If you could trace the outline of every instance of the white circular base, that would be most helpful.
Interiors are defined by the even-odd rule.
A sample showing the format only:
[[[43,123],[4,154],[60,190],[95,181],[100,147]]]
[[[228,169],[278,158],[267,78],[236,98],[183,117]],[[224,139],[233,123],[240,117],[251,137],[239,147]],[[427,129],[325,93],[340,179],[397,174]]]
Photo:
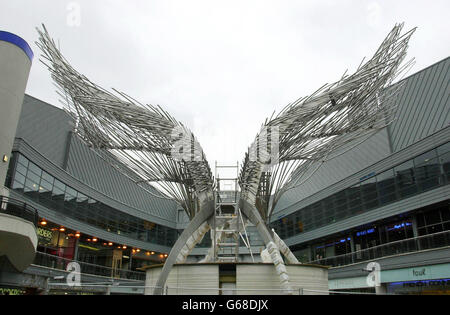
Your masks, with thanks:
[[[172,269],[169,275],[164,292],[169,295],[253,295],[310,294],[314,295],[321,294],[328,294],[328,268],[323,266],[306,264],[286,265],[287,273],[289,277],[289,282],[292,292],[287,292],[280,287],[280,280],[273,264],[265,263],[197,263],[195,264],[175,264]],[[163,265],[145,266],[146,274],[146,284],[145,295],[151,295],[152,294]]]

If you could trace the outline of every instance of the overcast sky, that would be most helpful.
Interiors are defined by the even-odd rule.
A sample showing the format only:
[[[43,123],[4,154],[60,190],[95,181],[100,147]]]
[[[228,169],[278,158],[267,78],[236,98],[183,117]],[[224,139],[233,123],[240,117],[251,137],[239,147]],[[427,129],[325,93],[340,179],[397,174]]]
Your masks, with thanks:
[[[48,72],[38,60],[40,52],[34,43],[37,39],[36,27],[44,22],[52,37],[59,41],[62,52],[77,70],[105,89],[117,88],[144,103],[159,104],[195,132],[213,168],[216,160],[222,163],[233,163],[242,161],[245,151],[254,138],[265,118],[300,97],[311,93],[324,84],[334,82],[348,69],[352,73],[364,57],[370,57],[396,22],[405,22],[405,30],[418,26],[410,44],[409,57],[415,57],[416,65],[408,74],[412,74],[449,56],[450,0],[417,1],[411,0],[320,0],[299,1],[229,0],[225,1],[207,0],[84,0],[74,1],[52,0],[3,0],[0,9],[0,29],[12,32],[24,38],[31,46],[35,55],[26,93],[62,108]]]

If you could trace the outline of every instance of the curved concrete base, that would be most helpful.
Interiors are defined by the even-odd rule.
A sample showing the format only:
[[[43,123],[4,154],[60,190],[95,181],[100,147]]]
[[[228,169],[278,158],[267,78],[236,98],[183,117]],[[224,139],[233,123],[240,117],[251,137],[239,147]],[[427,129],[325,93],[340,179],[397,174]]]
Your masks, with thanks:
[[[223,288],[223,295],[233,294],[240,295],[277,295],[286,294],[285,290],[281,287],[279,277],[272,263],[198,263],[196,264],[177,264],[173,265],[166,283],[165,293],[169,295],[220,295]],[[290,283],[293,295],[300,294],[310,295],[327,294],[328,288],[328,268],[317,265],[300,264],[286,266],[290,279]],[[146,284],[145,295],[151,295],[154,293],[154,287],[162,270],[162,265],[155,265],[144,268],[146,271]],[[230,275],[229,271],[222,272],[220,267],[221,265],[234,270]]]
[[[21,272],[27,268],[33,261],[35,256],[38,240],[35,227],[32,223],[19,217],[17,217],[2,213],[0,212],[0,256],[6,256],[17,271]]]

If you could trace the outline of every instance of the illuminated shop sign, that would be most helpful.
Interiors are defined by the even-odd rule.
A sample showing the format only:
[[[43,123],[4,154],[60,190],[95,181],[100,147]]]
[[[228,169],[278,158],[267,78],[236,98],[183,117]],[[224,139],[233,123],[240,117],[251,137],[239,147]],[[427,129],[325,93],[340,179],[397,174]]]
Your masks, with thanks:
[[[366,176],[360,178],[360,181],[363,181],[367,179],[375,176],[376,174],[377,173],[373,172],[367,175],[364,175]]]
[[[424,280],[408,282],[399,282],[389,284],[394,286],[398,285],[409,288],[420,287],[441,286],[450,286],[450,279],[438,279],[434,280]]]
[[[38,236],[48,241],[50,241],[51,240],[53,236],[53,232],[50,230],[49,230],[39,227],[38,226],[37,231]]]
[[[375,228],[371,228],[373,229],[363,230],[365,231],[360,231],[356,233],[356,236],[359,236],[357,237],[373,233],[375,232]]]
[[[21,295],[25,294],[25,290],[21,289],[5,288],[0,288],[0,295]]]
[[[413,223],[405,222],[400,224],[394,225],[394,226],[387,229],[389,231],[398,229],[402,228],[406,226],[411,226],[412,224]]]

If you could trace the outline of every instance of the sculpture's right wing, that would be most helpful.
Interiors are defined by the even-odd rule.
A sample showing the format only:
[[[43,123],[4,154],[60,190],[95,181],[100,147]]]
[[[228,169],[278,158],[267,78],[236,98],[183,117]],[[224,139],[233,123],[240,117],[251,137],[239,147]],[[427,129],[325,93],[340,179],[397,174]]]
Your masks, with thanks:
[[[402,34],[403,24],[398,24],[390,32],[371,59],[360,65],[355,73],[344,76],[333,84],[326,84],[311,95],[300,99],[289,105],[275,117],[265,122],[245,158],[240,177],[241,195],[257,208],[264,219],[268,220],[277,202],[282,194],[302,181],[323,163],[335,157],[337,152],[341,153],[390,124],[395,117],[395,99],[401,85],[391,87],[392,81],[410,67],[411,62],[402,65],[406,55],[409,41],[415,29]],[[278,137],[272,137],[276,133]]]

